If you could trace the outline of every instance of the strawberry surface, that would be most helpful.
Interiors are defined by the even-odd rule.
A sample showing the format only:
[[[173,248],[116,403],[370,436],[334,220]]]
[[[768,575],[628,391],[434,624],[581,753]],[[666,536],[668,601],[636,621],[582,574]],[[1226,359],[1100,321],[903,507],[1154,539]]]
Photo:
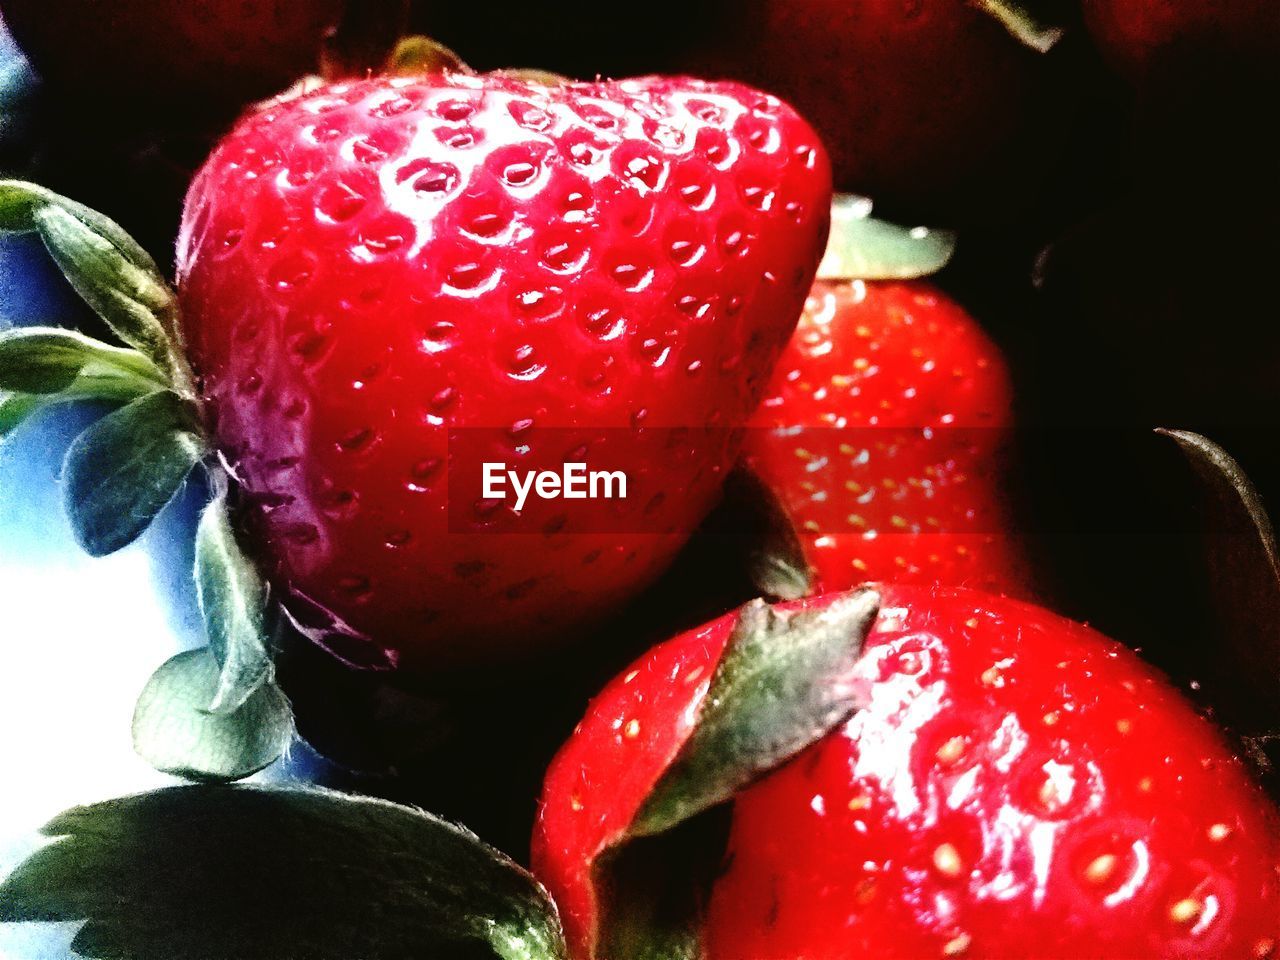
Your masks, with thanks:
[[[848,588],[869,578],[961,584],[997,592],[1028,594],[1028,569],[1007,519],[1004,457],[1012,424],[1010,377],[1001,352],[961,307],[925,282],[817,282],[799,324],[774,373],[744,450],[744,460],[776,495],[802,545],[815,592]]]
[[[735,796],[723,870],[712,888],[702,937],[708,957],[741,960],[956,957],[1024,958],[1270,957],[1280,942],[1280,818],[1218,733],[1157,673],[1124,647],[1081,625],[1025,603],[955,587],[883,586],[879,613],[857,669],[862,708],[839,728]],[[592,956],[599,912],[589,870],[598,853],[617,842],[689,733],[736,618],[730,614],[657,647],[602,692],[548,771],[534,841],[534,869],[559,904],[576,957]],[[837,594],[785,605],[781,609],[822,608]]]
[[[727,872],[718,883],[708,913],[710,957],[1082,957],[1269,957],[1280,940],[1280,838],[1275,812],[1215,731],[1135,655],[1091,630],[1031,606],[958,590],[890,587],[863,661],[870,702],[844,728],[736,798]]]
[[[244,487],[256,544],[289,604],[320,612],[331,633],[434,666],[475,662],[590,621],[653,579],[710,506],[738,447],[729,429],[745,423],[800,311],[825,239],[831,183],[825,154],[812,129],[778,100],[742,86],[662,78],[551,87],[503,76],[441,76],[338,83],[249,114],[205,162],[188,195],[177,256],[184,329],[219,447]],[[475,498],[480,464],[451,464],[450,431],[467,431],[467,450],[497,461],[564,462],[588,447],[645,494],[515,517],[508,505]]]

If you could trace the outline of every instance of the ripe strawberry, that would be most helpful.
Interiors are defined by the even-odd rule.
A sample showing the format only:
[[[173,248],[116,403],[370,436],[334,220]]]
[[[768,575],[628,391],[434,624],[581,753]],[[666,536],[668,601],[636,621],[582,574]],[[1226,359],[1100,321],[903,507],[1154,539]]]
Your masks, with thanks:
[[[184,115],[212,106],[226,110],[280,91],[301,75],[315,72],[323,33],[337,21],[342,8],[342,0],[146,0],[125,0],[107,5],[77,0],[2,0],[4,20],[47,84],[83,97],[85,90],[109,84],[114,95],[152,104],[179,104]]]
[[[486,661],[598,616],[654,578],[712,503],[737,445],[724,429],[745,423],[800,311],[825,239],[830,191],[826,158],[813,130],[780,101],[740,85],[658,78],[552,87],[495,74],[370,80],[328,86],[248,115],[212,154],[191,185],[177,251],[182,320],[217,444],[247,492],[261,553],[290,602],[321,610],[330,629],[433,664]],[[480,464],[450,462],[464,448],[496,461],[562,462],[584,446],[644,492],[619,502],[594,501],[571,514],[553,503],[531,504],[516,536],[512,511],[478,496]]]
[[[1027,593],[1027,566],[1008,529],[1001,459],[1012,423],[1010,378],[1000,351],[962,308],[925,282],[819,282],[815,284],[799,324],[775,372],[744,448],[744,461],[774,494],[800,542],[813,593],[845,589],[869,578],[962,584],[997,592]]]
[[[1119,645],[1082,626],[1026,604],[959,588],[877,585],[879,606],[850,674],[829,677],[858,712],[815,728],[807,749],[790,759],[780,755],[762,780],[737,779],[723,868],[712,882],[697,936],[708,959],[902,957],[1269,957],[1280,944],[1280,817],[1221,738],[1160,676]],[[593,957],[602,915],[633,922],[625,893],[600,882],[601,854],[652,822],[652,798],[674,770],[691,765],[690,744],[717,759],[743,737],[722,733],[749,724],[741,705],[707,696],[729,659],[741,621],[730,614],[657,647],[600,694],[548,772],[534,842],[534,870],[558,902],[575,957]],[[774,608],[780,618],[829,613],[859,595],[832,595]],[[709,711],[716,711],[712,740],[703,735]],[[847,641],[856,652],[858,631],[846,628]],[[776,644],[794,651],[795,633]]]

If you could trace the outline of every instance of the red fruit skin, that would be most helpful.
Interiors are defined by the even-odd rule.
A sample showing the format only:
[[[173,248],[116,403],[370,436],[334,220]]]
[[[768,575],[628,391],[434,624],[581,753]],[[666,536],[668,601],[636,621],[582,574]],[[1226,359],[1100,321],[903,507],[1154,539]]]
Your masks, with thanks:
[[[1127,650],[1082,626],[1030,606],[960,590],[889,587],[862,666],[872,691],[870,704],[841,729],[736,798],[727,869],[714,890],[707,925],[710,958],[982,956],[996,958],[1266,957],[1280,938],[1279,849],[1276,812],[1217,734],[1164,680]]]
[[[813,131],[781,102],[739,85],[657,78],[551,88],[497,76],[377,79],[332,86],[247,116],[206,161],[188,195],[177,257],[183,323],[218,445],[248,493],[258,548],[284,593],[307,597],[356,635],[422,669],[494,663],[596,619],[654,579],[713,502],[739,447],[732,429],[745,423],[802,307],[826,235],[831,187],[825,157]],[[647,494],[573,507],[574,530],[560,530],[561,501],[530,504],[517,534],[509,508],[492,511],[477,498],[481,479],[448,468],[451,429],[492,428],[481,439],[495,461],[561,463],[583,444]],[[691,428],[683,441],[669,430],[635,428]]]
[[[946,206],[992,163],[1018,126],[1035,57],[992,18],[963,0],[750,0],[733,4],[709,51],[690,58],[697,72],[729,76],[774,92],[796,106],[818,129],[831,154],[836,187],[874,197],[878,203],[901,204],[936,215],[939,202]]]
[[[45,80],[59,89],[84,92],[108,85],[112,95],[153,104],[178,104],[185,113],[207,107],[234,107],[278,92],[303,74],[316,72],[322,36],[338,19],[343,6],[341,0],[120,0],[108,3],[86,0],[3,0],[3,15],[15,38]]]
[[[723,874],[713,888],[705,930],[710,960],[972,957],[1010,958],[1267,957],[1280,941],[1280,817],[1214,728],[1134,653],[1081,625],[1018,601],[950,587],[882,586],[882,607],[859,664],[868,705],[845,725],[737,796]],[[730,615],[658,646],[600,695],[548,771],[534,837],[533,869],[561,906],[576,958],[588,958],[594,910],[583,862],[615,839],[688,732],[688,719],[706,691],[675,681],[692,667],[713,668],[735,619]],[[783,605],[789,609],[830,603],[830,596]]]
[[[591,702],[586,714],[548,768],[532,841],[531,858],[535,873],[551,893],[558,907],[573,958],[595,957],[595,929],[599,908],[592,881],[592,866],[599,855],[622,837],[643,803],[687,739],[737,619],[731,612],[652,650],[615,679]]]
[[[1180,61],[1185,68],[1187,57],[1199,58],[1205,55],[1227,58],[1240,55],[1266,63],[1280,53],[1280,14],[1271,0],[1083,0],[1082,7],[1087,27],[1107,60],[1132,82],[1141,83],[1150,78],[1154,72],[1178,69]]]
[[[742,458],[774,493],[798,535],[813,581],[811,593],[847,589],[870,578],[905,583],[946,583],[1030,597],[1029,566],[1007,516],[1006,454],[1013,419],[1010,377],[1002,353],[961,307],[925,282],[817,282],[752,423]]]

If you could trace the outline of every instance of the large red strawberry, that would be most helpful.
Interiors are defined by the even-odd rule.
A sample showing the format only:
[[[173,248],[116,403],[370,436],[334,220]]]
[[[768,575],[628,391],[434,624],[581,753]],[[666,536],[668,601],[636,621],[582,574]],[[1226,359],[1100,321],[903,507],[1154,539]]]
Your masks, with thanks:
[[[1010,377],[1000,351],[962,307],[924,281],[817,281],[800,322],[775,372],[744,449],[744,460],[776,498],[801,547],[811,592],[844,589],[870,578],[960,584],[996,591],[1027,592],[1028,566],[1011,534],[1003,458],[1012,425]]]
[[[1127,650],[1089,629],[1027,604],[955,587],[877,586],[769,609],[754,604],[658,646],[602,692],[549,770],[534,840],[534,871],[557,898],[576,957],[627,955],[616,946],[670,937],[674,889],[687,889],[683,955],[742,960],[867,957],[1271,957],[1280,943],[1280,818],[1220,736],[1157,674]],[[655,835],[696,824],[690,817],[732,797],[732,822],[719,871],[703,875],[708,889],[688,891],[689,875],[673,871],[665,878],[664,915],[630,894],[639,873],[621,872]]]
[[[778,99],[738,85],[659,77],[575,85],[541,74],[476,76],[444,69],[295,90],[247,115],[211,155],[191,186],[178,245],[179,291],[168,286],[151,257],[114,221],[35,184],[0,179],[0,230],[37,234],[79,294],[129,349],[49,326],[0,333],[0,437],[47,406],[94,398],[113,407],[70,445],[64,467],[64,505],[79,542],[97,556],[134,542],[199,466],[213,493],[196,529],[195,576],[208,646],[174,656],[153,674],[134,713],[134,746],[159,769],[203,779],[241,778],[277,758],[294,731],[289,703],[275,682],[275,654],[295,630],[362,667],[404,666],[430,681],[444,668],[484,665],[485,674],[585,628],[655,579],[716,500],[764,384],[798,317],[824,243],[830,212],[830,169],[814,131]],[[419,39],[398,49],[396,62],[449,61],[445,51]]]
[[[727,429],[745,422],[802,306],[827,229],[830,174],[814,132],[782,102],[743,86],[664,78],[552,86],[496,75],[442,75],[335,84],[249,114],[217,148],[191,185],[177,255],[182,322],[218,446],[246,492],[258,529],[257,544],[289,606],[321,614],[331,629],[436,664],[492,658],[594,618],[654,578],[712,503],[737,446]],[[626,501],[532,502],[522,515],[482,494],[480,460],[544,467],[582,458],[589,447],[591,460],[628,473]]]

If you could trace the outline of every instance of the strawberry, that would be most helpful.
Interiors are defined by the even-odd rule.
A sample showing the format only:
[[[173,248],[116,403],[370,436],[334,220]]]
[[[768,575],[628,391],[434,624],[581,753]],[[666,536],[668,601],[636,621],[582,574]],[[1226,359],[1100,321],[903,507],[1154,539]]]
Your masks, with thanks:
[[[533,869],[558,902],[575,957],[612,956],[618,942],[653,942],[667,930],[642,908],[617,867],[664,833],[710,822],[690,817],[730,799],[731,827],[720,838],[721,868],[704,874],[705,889],[691,892],[686,955],[715,958],[886,957],[1269,957],[1280,944],[1280,816],[1218,733],[1155,672],[1120,645],[1085,627],[1030,605],[961,588],[884,585],[770,608],[754,604],[658,646],[603,691],[549,769],[534,838]],[[673,871],[665,879],[665,904],[689,876]]]
[[[801,547],[811,592],[846,589],[868,578],[963,584],[994,591],[1026,592],[1027,567],[1009,531],[1001,458],[1012,423],[1010,378],[1002,354],[970,316],[944,294],[923,281],[818,281],[752,424],[743,459],[777,499]]]
[[[211,155],[190,188],[177,253],[182,323],[216,441],[249,499],[258,550],[280,589],[342,633],[435,665],[492,659],[599,616],[656,576],[711,505],[736,447],[722,430],[745,422],[799,312],[825,238],[830,185],[824,154],[812,130],[782,102],[742,86],[660,78],[554,87],[501,76],[442,75],[335,84],[248,115]],[[563,510],[530,510],[521,536],[509,537],[513,513],[479,496],[480,464],[455,469],[449,432],[495,459],[562,460],[585,445],[643,489],[618,506],[591,500],[566,531]]]
[[[35,184],[0,179],[0,231],[37,234],[74,288],[125,347],[52,326],[0,332],[0,439],[43,408],[93,398],[109,409],[71,444],[63,467],[64,506],[79,543],[96,556],[131,544],[198,469],[211,495],[195,531],[195,581],[208,645],[173,656],[152,675],[134,711],[134,748],[160,770],[205,780],[240,779],[278,758],[296,727],[275,671],[276,656],[298,632],[352,666],[406,669],[418,686],[460,681],[464,668],[496,669],[586,628],[655,579],[717,499],[749,418],[802,307],[830,222],[830,171],[815,133],[783,102],[740,85],[661,77],[582,85],[531,72],[472,76],[440,45],[410,37],[392,57],[417,75],[302,85],[243,117],[192,181],[179,237],[177,291],[137,241],[104,215]]]

